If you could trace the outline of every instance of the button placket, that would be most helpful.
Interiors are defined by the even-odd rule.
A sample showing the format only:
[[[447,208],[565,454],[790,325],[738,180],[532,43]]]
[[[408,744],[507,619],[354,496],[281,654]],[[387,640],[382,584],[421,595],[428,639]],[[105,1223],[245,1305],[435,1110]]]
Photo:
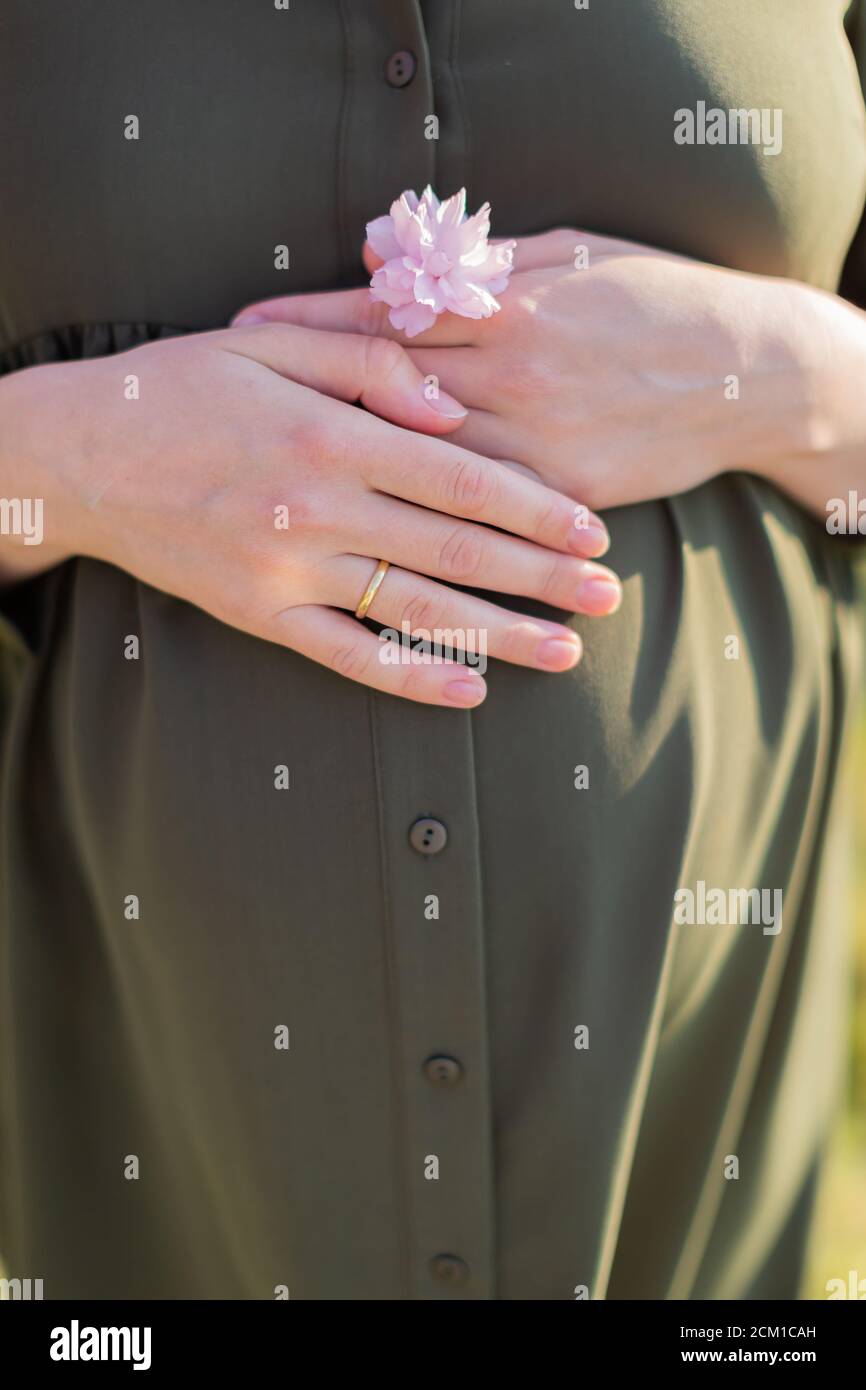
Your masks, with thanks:
[[[421,189],[434,178],[436,141],[425,138],[426,122],[434,107],[429,52],[418,0],[374,0],[362,6],[349,0],[340,0],[339,9],[345,35],[345,93],[339,133],[339,199],[341,211],[341,240],[348,284],[364,276],[359,254],[366,222],[385,213],[395,198],[408,188]]]
[[[395,1171],[405,1212],[405,1261],[408,1296],[415,1299],[493,1298],[493,1191],[482,905],[470,716],[371,694],[372,724],[377,765],[389,998],[391,1059],[395,1080]],[[430,57],[419,4],[376,0],[367,7],[341,0],[340,11],[346,34],[346,90],[340,136],[340,198],[343,246],[347,268],[357,265],[363,223],[383,213],[401,191],[435,181],[436,141],[425,138],[426,119],[434,110]],[[396,90],[387,77],[388,55],[411,53],[417,64],[412,80]],[[440,1064],[446,1058],[460,1068],[459,1083],[448,1084]],[[441,1261],[460,1260],[464,1277],[446,1277]],[[426,1156],[438,1157],[438,1179],[425,1178]],[[424,915],[430,894],[439,897],[438,919]],[[436,1081],[423,1073],[426,1061],[440,1061]]]
[[[469,716],[415,706],[406,701],[373,696],[373,722],[380,786],[380,826],[389,911],[386,927],[391,968],[392,1016],[397,1020],[394,1041],[403,1131],[399,1161],[407,1205],[407,1253],[411,1297],[423,1299],[488,1299],[493,1297],[493,1184],[483,926],[471,727]],[[446,850],[420,846],[431,826],[446,829]],[[438,1177],[425,1177],[426,1159],[437,1156]],[[439,900],[433,920],[424,911],[432,895]],[[435,807],[437,815],[418,814],[425,807]]]

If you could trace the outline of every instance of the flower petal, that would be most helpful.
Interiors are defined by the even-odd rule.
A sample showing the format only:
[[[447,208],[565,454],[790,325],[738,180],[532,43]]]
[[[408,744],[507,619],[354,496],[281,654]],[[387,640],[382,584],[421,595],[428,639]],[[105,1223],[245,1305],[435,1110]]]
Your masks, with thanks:
[[[469,254],[486,246],[486,240],[490,231],[490,204],[486,203],[473,215],[465,219],[459,227],[459,235],[462,254]]]
[[[394,328],[403,331],[407,337],[411,338],[431,327],[435,323],[437,314],[427,306],[413,302],[412,304],[391,309],[389,319]]]
[[[458,193],[439,205],[437,216],[437,220],[442,227],[458,227],[465,219],[466,192],[465,188],[461,188]]]
[[[366,238],[373,252],[384,261],[401,256],[401,249],[395,235],[393,221],[390,215],[384,215],[366,224]]]
[[[436,314],[444,311],[448,306],[444,288],[445,282],[423,272],[417,276],[414,286],[414,296],[415,300],[432,308]]]
[[[414,302],[413,286],[415,277],[407,274],[402,268],[396,273],[389,268],[400,263],[390,262],[373,273],[370,283],[370,293],[372,298],[393,307]]]

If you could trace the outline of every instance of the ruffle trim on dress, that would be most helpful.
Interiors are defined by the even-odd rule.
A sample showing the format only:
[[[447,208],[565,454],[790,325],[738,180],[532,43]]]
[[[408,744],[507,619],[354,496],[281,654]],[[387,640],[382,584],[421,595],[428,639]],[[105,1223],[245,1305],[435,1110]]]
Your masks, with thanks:
[[[38,333],[12,346],[0,349],[0,375],[9,373],[31,366],[63,361],[87,359],[116,354],[151,341],[180,336],[196,331],[190,328],[146,322],[71,325]]]

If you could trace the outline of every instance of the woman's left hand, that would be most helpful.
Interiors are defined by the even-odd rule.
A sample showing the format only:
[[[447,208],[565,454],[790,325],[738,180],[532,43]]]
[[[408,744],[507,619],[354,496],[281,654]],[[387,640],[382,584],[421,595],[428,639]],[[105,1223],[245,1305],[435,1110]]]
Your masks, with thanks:
[[[513,272],[498,313],[483,321],[442,313],[431,329],[410,340],[389,325],[386,305],[372,301],[367,289],[279,298],[252,305],[242,312],[316,328],[391,337],[404,344],[421,372],[470,409],[454,440],[472,451],[531,468],[549,485],[598,510],[684,492],[723,472],[742,469],[786,484],[779,472],[816,449],[824,450],[834,429],[833,402],[847,388],[839,364],[847,334],[861,371],[866,350],[863,316],[835,297],[793,281],[731,271],[632,243],[563,229],[518,241]],[[847,392],[842,416],[862,422],[861,387]],[[806,505],[822,506],[828,491],[821,489]],[[371,271],[380,263],[365,246],[365,262]]]

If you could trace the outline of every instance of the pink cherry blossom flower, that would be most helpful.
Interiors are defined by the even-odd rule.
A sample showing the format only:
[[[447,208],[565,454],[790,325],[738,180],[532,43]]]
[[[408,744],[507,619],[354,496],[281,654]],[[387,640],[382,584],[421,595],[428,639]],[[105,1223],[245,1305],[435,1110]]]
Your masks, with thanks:
[[[411,339],[432,326],[438,314],[447,311],[476,320],[492,316],[501,307],[494,296],[505,290],[512,267],[514,240],[491,246],[487,240],[490,228],[490,205],[486,202],[473,217],[465,215],[466,189],[441,203],[428,185],[419,198],[409,189],[391,205],[390,214],[367,223],[367,241],[385,264],[373,274],[370,285],[371,297],[390,306],[389,322]]]

